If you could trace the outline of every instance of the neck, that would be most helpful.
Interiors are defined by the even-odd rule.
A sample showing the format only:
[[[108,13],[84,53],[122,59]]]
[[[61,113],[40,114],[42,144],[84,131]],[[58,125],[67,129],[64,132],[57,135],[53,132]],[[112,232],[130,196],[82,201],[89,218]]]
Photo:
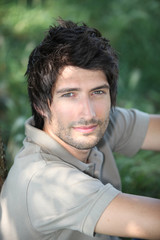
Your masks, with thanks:
[[[60,144],[71,154],[76,158],[81,161],[85,163],[86,163],[91,150],[92,149],[81,150],[71,146],[71,145],[68,144],[63,141],[58,137],[56,135],[49,131],[45,128],[43,130],[55,140]]]
[[[81,161],[85,163],[87,163],[87,160],[91,150],[90,149],[88,150],[80,150],[75,148],[71,146],[68,148],[64,146],[62,147],[64,147],[76,158]]]
[[[85,150],[81,150],[71,146],[71,145],[68,144],[64,142],[60,139],[57,140],[59,140],[58,142],[71,154],[76,158],[81,161],[85,163],[86,163],[91,150],[89,149]],[[56,137],[55,140],[57,141]]]
[[[57,137],[57,136],[53,135],[55,136],[51,136],[60,144],[71,154],[76,158],[81,161],[85,163],[86,163],[91,150],[90,149],[82,150],[76,148],[66,143]]]

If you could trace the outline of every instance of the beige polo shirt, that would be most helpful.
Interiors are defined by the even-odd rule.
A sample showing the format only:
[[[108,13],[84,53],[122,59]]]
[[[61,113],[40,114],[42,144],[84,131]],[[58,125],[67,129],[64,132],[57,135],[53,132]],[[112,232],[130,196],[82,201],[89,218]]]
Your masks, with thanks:
[[[148,121],[148,115],[134,110],[129,111],[118,109],[111,115],[109,128],[101,142],[91,152],[88,165],[75,158],[54,140],[44,132],[34,127],[33,119],[29,119],[26,124],[26,137],[23,147],[16,158],[1,192],[1,211],[0,234],[0,239],[5,240],[76,240],[107,239],[109,240],[118,238],[101,235],[94,236],[94,229],[97,222],[104,210],[119,192],[120,186],[120,180],[117,168],[113,157],[112,150],[123,153],[128,156],[136,153],[142,144],[147,129]]]

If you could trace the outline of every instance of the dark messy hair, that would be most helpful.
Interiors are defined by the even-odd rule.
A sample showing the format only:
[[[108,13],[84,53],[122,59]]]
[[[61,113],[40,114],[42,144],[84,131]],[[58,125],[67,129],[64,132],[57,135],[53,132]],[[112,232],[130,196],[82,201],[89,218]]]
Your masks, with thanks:
[[[71,21],[66,21],[60,18],[57,20],[58,24],[50,27],[44,39],[31,53],[29,58],[28,67],[25,75],[27,76],[28,84],[28,92],[31,104],[32,112],[34,118],[36,127],[42,129],[44,122],[44,115],[50,118],[51,114],[49,106],[52,102],[52,95],[54,86],[58,75],[64,66],[69,66],[69,65],[91,70],[102,70],[105,74],[110,86],[111,105],[114,106],[116,102],[118,71],[118,61],[116,53],[110,45],[108,40],[100,35],[102,34],[96,29],[88,27],[86,24],[78,24]]]

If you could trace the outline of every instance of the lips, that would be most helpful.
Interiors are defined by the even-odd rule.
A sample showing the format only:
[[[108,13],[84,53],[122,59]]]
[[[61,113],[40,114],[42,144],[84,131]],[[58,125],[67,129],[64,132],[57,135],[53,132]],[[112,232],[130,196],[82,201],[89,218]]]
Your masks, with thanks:
[[[94,131],[96,129],[97,125],[91,125],[89,126],[84,126],[74,127],[75,130],[82,133],[90,133]]]

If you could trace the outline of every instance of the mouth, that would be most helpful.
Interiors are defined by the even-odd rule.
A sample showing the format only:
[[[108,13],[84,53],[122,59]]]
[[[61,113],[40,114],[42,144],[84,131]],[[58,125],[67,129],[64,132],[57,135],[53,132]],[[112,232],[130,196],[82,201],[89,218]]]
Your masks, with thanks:
[[[97,125],[90,125],[88,126],[82,126],[74,127],[75,130],[82,133],[90,133],[94,131],[97,127]]]

